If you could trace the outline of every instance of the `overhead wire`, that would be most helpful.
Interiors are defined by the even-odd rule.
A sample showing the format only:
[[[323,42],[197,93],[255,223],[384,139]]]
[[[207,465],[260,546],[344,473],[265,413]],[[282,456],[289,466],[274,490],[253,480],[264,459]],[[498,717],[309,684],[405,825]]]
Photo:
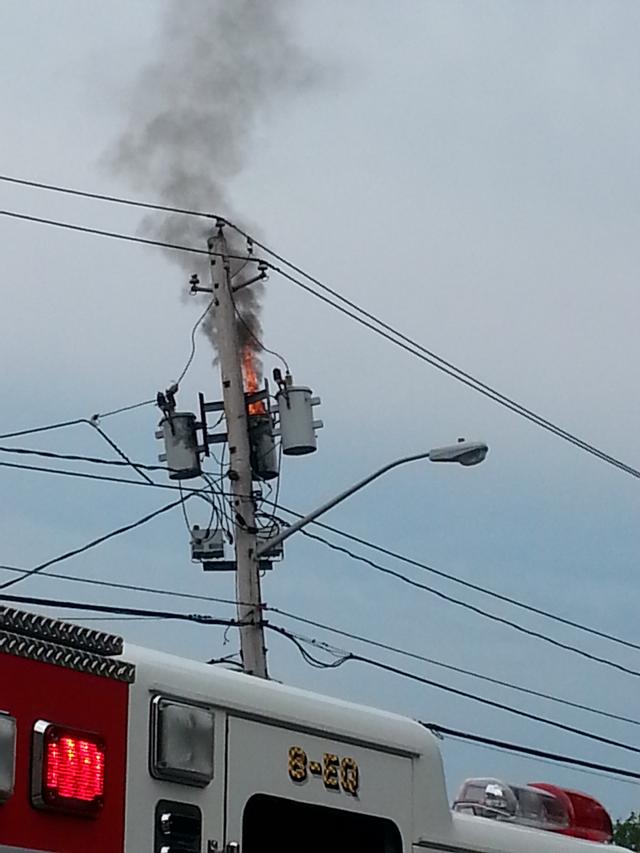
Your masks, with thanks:
[[[619,645],[636,650],[640,650],[640,644],[600,630],[528,603],[473,582],[436,568],[426,563],[412,558],[324,522],[313,520],[313,525],[389,557],[474,591],[558,623],[584,632]],[[304,518],[302,514],[279,504],[276,508],[297,518]],[[265,498],[265,503],[274,504]]]
[[[640,678],[640,671],[566,643],[501,616],[491,613],[485,609],[456,598],[407,576],[336,544],[318,535],[302,529],[300,533],[310,539],[315,540],[336,551],[344,554],[350,558],[368,565],[376,570],[411,586],[427,592],[449,603],[473,612],[482,617],[511,628],[523,634],[537,639],[590,660],[615,669],[629,675]]]
[[[324,302],[366,328],[454,379],[549,432],[554,434],[577,447],[635,477],[640,479],[640,470],[603,451],[506,396],[452,364],[351,301],[274,253],[256,240],[257,245],[280,259],[290,267],[299,271],[306,278],[324,291],[329,293],[349,307],[339,304],[274,264],[267,262],[270,269],[316,298]]]
[[[148,484],[141,481],[124,478],[91,474],[84,472],[71,471],[35,466],[4,462],[0,462],[0,467],[30,471],[40,473],[46,473],[85,479],[92,481],[98,481],[154,488],[159,488],[180,491],[180,487],[169,484],[159,483]],[[640,672],[636,671],[607,659],[597,656],[571,645],[552,639],[547,636],[521,626],[500,617],[495,617],[492,613],[489,617],[515,628],[522,633],[528,634],[567,651],[573,652],[584,657],[614,668],[635,676],[640,676]],[[414,581],[399,573],[395,573],[404,581],[414,586],[420,586],[419,582]],[[202,496],[203,490],[190,489],[188,493]],[[382,570],[389,574],[393,574],[393,570],[376,565],[375,568]],[[601,632],[597,632],[611,640],[612,637]],[[592,629],[582,626],[582,630],[586,630],[593,633]],[[328,527],[318,522],[313,522],[319,526]],[[224,517],[228,517],[228,513],[225,509]],[[360,555],[356,555],[354,559],[361,559]],[[482,615],[488,616],[486,612],[480,611]],[[621,642],[617,637],[613,642]],[[431,591],[425,584],[426,591]],[[337,528],[329,528],[336,532]],[[475,609],[473,605],[469,605],[470,608]],[[290,511],[282,507],[283,511]],[[626,645],[626,641],[621,641]],[[438,593],[443,597],[445,595]],[[343,533],[342,535],[350,536]]]
[[[221,253],[186,245],[172,243],[104,229],[94,228],[47,218],[24,214],[13,211],[0,209],[0,215],[17,220],[40,224],[71,231],[109,238],[117,240],[187,253],[211,257],[222,257],[228,259],[246,261],[246,256],[233,254],[229,252]],[[261,263],[260,258],[250,258],[249,263]]]
[[[502,687],[600,716],[640,727],[640,721],[627,717],[529,688],[454,665],[396,646],[386,643],[309,618],[275,606],[264,605],[265,611],[374,647],[480,680]],[[59,573],[47,572],[45,577],[106,588],[165,596],[175,598],[237,606],[237,600],[174,590],[108,581]],[[0,570],[26,574],[30,571],[13,565],[0,564]]]
[[[315,627],[333,634],[353,640],[377,648],[440,668],[477,679],[498,686],[575,709],[587,712],[606,718],[640,727],[640,721],[632,718],[610,712],[520,685],[435,659],[418,653],[327,624],[314,619],[308,618],[274,606],[266,606],[265,610],[303,624]]]
[[[144,480],[148,483],[154,482],[145,471],[128,457],[127,455],[113,439],[109,437],[102,427],[98,424],[97,419],[92,419],[88,422],[93,428],[109,446],[113,449],[116,454]]]
[[[631,751],[640,753],[640,749],[616,740],[602,736],[546,718],[451,687],[365,656],[331,647],[326,644],[303,637],[278,626],[266,622],[266,627],[288,638],[295,644],[308,664],[321,668],[335,668],[349,661],[356,661],[367,664],[388,672],[479,702],[483,704],[593,740]],[[206,615],[177,613],[173,611],[163,611],[107,605],[100,605],[84,602],[68,602],[38,597],[8,595],[2,590],[0,598],[4,600],[54,607],[113,613],[123,615],[185,620],[203,623],[231,626],[239,624],[236,620],[222,620]],[[337,651],[341,655],[329,663],[315,659],[304,647],[304,642],[330,651],[335,655]]]
[[[67,609],[91,612],[102,612],[123,615],[195,622],[199,624],[230,627],[238,627],[247,623],[233,619],[213,617],[207,614],[187,613],[170,610],[153,610],[142,608],[84,602],[65,601],[43,597],[8,595],[3,590],[0,594],[0,600],[16,603],[50,607],[63,610]]]
[[[0,176],[1,181],[142,208],[205,217],[229,226],[238,233],[321,290],[322,294],[275,264],[256,258],[249,259],[263,264],[286,279],[387,340],[437,369],[549,432],[554,434],[577,447],[635,477],[640,477],[640,470],[599,449],[493,388],[393,327],[380,318],[355,303],[273,250],[228,219],[210,213],[163,205],[158,205],[102,194],[85,192],[35,181],[28,181],[7,176]],[[122,234],[4,210],[0,214],[22,220],[108,237],[199,254],[212,254],[207,250]],[[247,261],[247,257],[224,253],[225,258]]]
[[[451,574],[335,527],[315,520],[314,525],[390,557],[467,588],[559,623],[634,650],[640,650],[640,644],[559,615]],[[107,459],[77,454],[70,454],[24,448],[0,446],[0,453],[37,456],[68,461],[80,461],[93,464],[125,467],[131,465],[146,471],[171,471],[167,466]],[[0,462],[0,466],[22,468],[49,473],[57,473],[136,485],[135,481],[124,479],[89,475],[83,472],[69,472],[56,469],[46,469],[34,466],[15,466],[8,463]],[[277,493],[274,502],[267,497],[261,498],[261,502],[272,506],[295,517],[302,518],[302,514],[279,504]],[[178,490],[179,487],[150,481],[149,485]],[[323,544],[336,549],[340,547],[323,539],[319,539]],[[312,534],[302,531],[311,538]]]
[[[193,326],[190,336],[191,342],[191,348],[189,356],[185,365],[176,381],[176,385],[179,385],[183,381],[191,366],[195,357],[197,347],[196,340],[196,334],[199,327],[209,313],[215,302],[215,297],[213,297],[207,304],[204,310],[200,315]]]
[[[338,650],[323,643],[303,637],[267,621],[265,627],[289,640],[300,650],[300,645],[306,643],[320,649],[324,648],[335,658],[328,663],[313,657],[307,648],[303,658],[309,663],[309,657],[314,661],[311,665],[321,668],[336,668],[350,662],[358,662],[374,668],[433,688],[533,722],[540,723],[577,736],[635,753],[640,754],[639,747],[555,720],[500,702],[434,680],[370,657],[342,649]]]
[[[189,494],[158,509],[129,524],[120,527],[91,541],[80,547],[73,549],[46,561],[32,568],[23,576],[0,583],[0,590],[4,590],[24,581],[31,577],[44,571],[49,567],[83,553],[117,536],[130,531],[143,525],[162,514],[168,512],[194,496]]]
[[[438,736],[446,736],[481,745],[489,746],[500,750],[550,762],[563,764],[607,774],[612,774],[617,777],[623,777],[615,781],[634,780],[635,785],[640,778],[640,772],[632,771],[613,766],[522,745],[502,740],[469,733],[437,724],[438,723],[420,722],[423,726]]]

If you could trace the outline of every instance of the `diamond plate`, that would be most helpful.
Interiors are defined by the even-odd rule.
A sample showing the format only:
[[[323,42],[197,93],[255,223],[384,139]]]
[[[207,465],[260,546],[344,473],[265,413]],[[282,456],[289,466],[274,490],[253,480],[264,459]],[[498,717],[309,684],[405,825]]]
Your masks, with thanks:
[[[122,637],[99,631],[45,616],[28,612],[5,606],[0,606],[0,628],[10,632],[86,651],[94,654],[111,656],[122,654],[124,645]]]
[[[0,653],[5,653],[59,666],[78,671],[129,683],[133,683],[135,679],[135,665],[123,661],[105,657],[82,650],[44,641],[34,637],[23,636],[0,629]]]

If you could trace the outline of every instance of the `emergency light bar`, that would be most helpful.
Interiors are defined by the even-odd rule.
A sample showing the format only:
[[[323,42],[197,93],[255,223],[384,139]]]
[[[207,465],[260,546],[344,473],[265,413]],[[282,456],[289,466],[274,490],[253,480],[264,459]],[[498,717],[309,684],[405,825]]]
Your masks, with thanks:
[[[563,805],[553,794],[527,786],[518,786],[504,783],[496,779],[487,778],[467,779],[463,784],[453,807],[455,811],[462,811],[497,820],[508,821],[532,827],[557,831],[569,827],[568,815]]]
[[[32,800],[35,807],[52,811],[68,812],[89,817],[96,817],[102,809],[104,798],[106,749],[102,739],[94,734],[75,730],[39,720],[34,727],[32,778]]]
[[[612,839],[612,823],[609,815],[599,802],[588,795],[544,783],[534,783],[524,786],[509,784],[490,778],[471,778],[464,782],[453,805],[454,811],[465,812],[499,821],[505,821],[607,844]]]

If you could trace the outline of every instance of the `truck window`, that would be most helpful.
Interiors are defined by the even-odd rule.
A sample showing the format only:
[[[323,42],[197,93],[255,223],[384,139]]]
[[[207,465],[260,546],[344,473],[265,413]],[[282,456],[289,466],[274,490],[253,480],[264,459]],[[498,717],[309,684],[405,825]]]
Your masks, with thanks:
[[[277,853],[350,853],[403,853],[402,841],[397,827],[389,820],[316,805],[307,804],[266,795],[255,795],[247,803],[243,816],[243,853],[263,853],[267,850]]]

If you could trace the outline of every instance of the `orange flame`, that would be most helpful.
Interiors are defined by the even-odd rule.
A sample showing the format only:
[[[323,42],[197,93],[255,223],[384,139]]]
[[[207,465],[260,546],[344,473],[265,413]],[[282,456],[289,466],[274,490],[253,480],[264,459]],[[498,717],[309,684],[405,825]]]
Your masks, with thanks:
[[[260,390],[260,384],[255,355],[250,346],[245,345],[242,352],[242,366],[244,381],[245,394],[254,394]],[[249,404],[248,411],[250,415],[261,415],[266,414],[266,409],[264,401],[260,400]]]

